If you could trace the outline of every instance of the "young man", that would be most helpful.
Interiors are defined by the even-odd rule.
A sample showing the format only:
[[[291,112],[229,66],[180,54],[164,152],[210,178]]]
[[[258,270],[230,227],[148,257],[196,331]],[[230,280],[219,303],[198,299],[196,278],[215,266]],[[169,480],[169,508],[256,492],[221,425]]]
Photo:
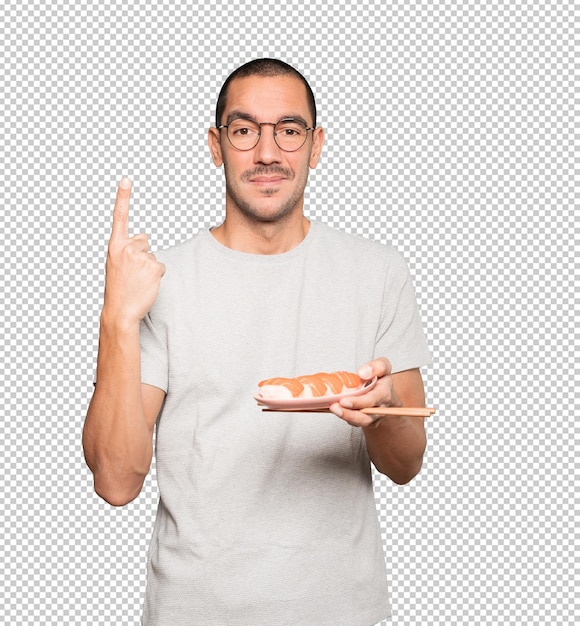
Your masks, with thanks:
[[[263,624],[318,626],[367,626],[389,615],[386,575],[372,485],[370,462],[397,483],[407,483],[420,469],[426,442],[423,418],[369,416],[358,409],[377,406],[424,406],[424,390],[419,368],[430,361],[406,264],[392,248],[342,233],[306,218],[302,210],[309,168],[317,167],[325,134],[316,124],[316,109],[310,86],[294,68],[274,59],[258,59],[239,68],[226,81],[218,99],[216,127],[209,130],[209,146],[215,166],[224,166],[226,182],[224,223],[156,256],[149,253],[146,235],[129,236],[127,228],[131,183],[123,178],[118,189],[109,248],[95,392],[86,418],[83,438],[86,460],[94,475],[96,492],[113,505],[123,505],[137,496],[150,467],[155,423],[159,507],[149,554],[148,581],[143,624],[255,626]],[[253,398],[258,382],[265,378],[358,368],[363,379],[379,378],[375,388],[365,394],[331,405],[331,414],[263,412]]]

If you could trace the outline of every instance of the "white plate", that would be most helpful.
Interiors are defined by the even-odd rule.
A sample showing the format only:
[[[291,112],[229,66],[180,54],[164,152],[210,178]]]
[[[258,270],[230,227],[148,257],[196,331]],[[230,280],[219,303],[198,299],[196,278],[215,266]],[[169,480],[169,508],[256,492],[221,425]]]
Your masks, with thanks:
[[[375,385],[377,381],[377,376],[371,380],[367,381],[360,387],[352,389],[340,394],[322,396],[310,398],[264,398],[260,393],[254,396],[258,403],[268,409],[284,411],[299,411],[321,409],[327,408],[332,404],[344,397],[361,395],[371,390]]]

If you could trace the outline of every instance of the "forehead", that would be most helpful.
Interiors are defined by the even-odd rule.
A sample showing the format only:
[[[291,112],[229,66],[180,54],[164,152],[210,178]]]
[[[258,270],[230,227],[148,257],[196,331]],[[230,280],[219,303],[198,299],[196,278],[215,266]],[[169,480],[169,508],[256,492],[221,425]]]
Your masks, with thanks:
[[[311,123],[306,88],[298,78],[291,76],[275,76],[271,77],[251,76],[233,80],[228,89],[226,105],[224,112],[224,119],[227,119],[229,112],[234,111],[247,113],[259,121],[274,121],[289,116],[300,116]]]

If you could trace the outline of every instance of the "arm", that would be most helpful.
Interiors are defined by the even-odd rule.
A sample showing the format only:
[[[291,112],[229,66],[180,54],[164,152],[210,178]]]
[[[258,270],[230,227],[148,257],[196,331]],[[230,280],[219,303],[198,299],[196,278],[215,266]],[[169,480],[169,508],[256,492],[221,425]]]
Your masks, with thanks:
[[[378,471],[388,476],[397,484],[406,484],[420,471],[426,446],[426,436],[423,417],[388,416],[373,416],[358,412],[357,409],[375,406],[408,406],[425,407],[424,387],[419,369],[413,369],[394,374],[390,373],[391,367],[388,359],[382,358],[369,362],[358,371],[360,376],[366,380],[378,375],[377,385],[368,393],[350,398],[345,398],[331,406],[331,411],[352,425],[362,427],[365,437],[368,453]]]
[[[96,493],[115,506],[125,504],[137,496],[150,467],[152,456],[152,440],[154,425],[164,399],[164,393],[161,389],[141,384],[139,324],[155,300],[165,268],[149,251],[145,234],[129,238],[127,229],[129,200],[131,188],[130,180],[124,179],[119,186],[114,212],[113,225],[108,253],[104,303],[101,319],[96,387],[87,414],[83,431],[83,447],[87,464],[93,473]]]
[[[97,367],[97,384],[87,414],[83,431],[83,447],[87,464],[94,476],[94,488],[98,495],[114,506],[121,506],[136,498],[140,491],[151,464],[152,456],[152,440],[155,422],[162,405],[165,393],[160,389],[147,385],[142,385],[140,381],[140,355],[138,329],[120,329],[114,324],[109,324],[103,311],[101,326]]]

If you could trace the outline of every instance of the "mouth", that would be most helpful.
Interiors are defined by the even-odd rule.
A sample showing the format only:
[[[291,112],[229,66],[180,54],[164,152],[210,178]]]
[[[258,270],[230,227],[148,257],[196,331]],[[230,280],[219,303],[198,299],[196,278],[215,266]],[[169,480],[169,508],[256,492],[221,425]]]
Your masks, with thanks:
[[[281,184],[287,178],[280,176],[258,176],[249,179],[249,183],[260,186],[275,186]]]

